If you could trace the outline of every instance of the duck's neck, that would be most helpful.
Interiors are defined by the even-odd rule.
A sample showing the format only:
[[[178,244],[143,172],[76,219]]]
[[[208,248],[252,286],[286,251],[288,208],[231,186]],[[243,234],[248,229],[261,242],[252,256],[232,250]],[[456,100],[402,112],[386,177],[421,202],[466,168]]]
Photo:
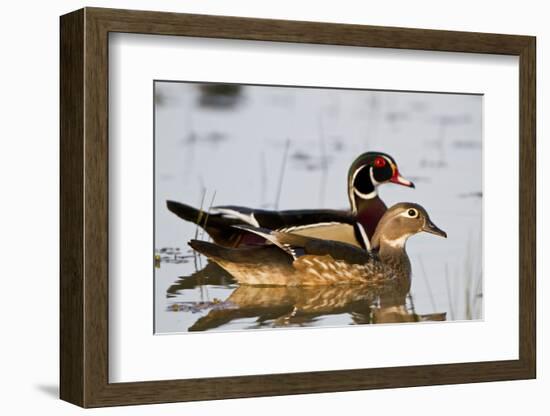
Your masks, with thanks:
[[[381,240],[380,244],[377,248],[378,253],[380,260],[385,262],[390,261],[394,259],[408,258],[406,251],[405,244],[398,243],[394,242],[390,242],[383,240]]]
[[[383,263],[395,269],[398,275],[405,277],[410,277],[411,269],[410,261],[405,248],[407,236],[397,240],[386,240],[383,236],[379,239],[377,239],[376,244],[373,248],[377,251],[379,260]]]
[[[375,189],[367,198],[365,195],[359,195],[352,189],[350,197],[352,212],[355,216],[357,220],[363,227],[366,230],[368,238],[371,239],[381,218],[387,210],[386,204],[380,199]]]

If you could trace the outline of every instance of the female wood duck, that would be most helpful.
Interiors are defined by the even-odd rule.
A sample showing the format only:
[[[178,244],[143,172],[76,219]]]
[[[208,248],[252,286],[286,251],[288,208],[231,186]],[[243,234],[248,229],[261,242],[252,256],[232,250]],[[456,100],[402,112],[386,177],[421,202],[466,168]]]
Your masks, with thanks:
[[[204,228],[217,244],[227,247],[236,247],[243,245],[262,244],[264,240],[233,226],[246,225],[319,238],[344,242],[364,248],[369,247],[369,239],[373,236],[377,224],[387,208],[378,195],[377,187],[385,183],[394,183],[414,188],[414,184],[401,176],[395,161],[391,156],[380,152],[368,152],[359,156],[352,164],[348,173],[348,186],[347,190],[350,206],[350,211],[319,209],[274,211],[235,206],[217,206],[207,213],[187,205],[173,201],[167,201],[168,209],[181,218],[199,225]]]
[[[242,230],[254,233],[271,242],[271,246],[240,248],[228,248],[204,241],[192,240],[188,243],[192,248],[218,264],[230,273],[240,284],[251,285],[273,285],[296,286],[350,284],[359,284],[382,285],[389,281],[410,279],[411,269],[410,262],[405,249],[406,242],[409,237],[422,231],[446,237],[446,233],[433,224],[424,208],[415,203],[399,203],[388,209],[380,220],[372,240],[372,253],[344,242],[325,240],[284,232],[274,231],[243,225],[237,226]]]

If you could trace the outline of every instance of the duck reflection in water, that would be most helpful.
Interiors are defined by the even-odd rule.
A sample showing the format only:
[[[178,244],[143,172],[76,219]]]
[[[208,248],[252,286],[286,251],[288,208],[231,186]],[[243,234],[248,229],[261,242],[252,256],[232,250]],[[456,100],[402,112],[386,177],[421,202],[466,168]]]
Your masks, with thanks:
[[[356,324],[395,322],[417,322],[423,320],[444,320],[446,314],[418,315],[407,307],[407,298],[411,282],[411,265],[405,250],[405,243],[409,237],[420,232],[428,232],[446,238],[446,233],[433,224],[424,208],[417,204],[401,203],[395,205],[384,214],[372,239],[373,250],[369,252],[348,244],[250,227],[242,227],[261,236],[270,242],[271,246],[234,249],[196,240],[190,242],[191,247],[225,269],[241,286],[232,293],[230,297],[197,321],[189,330],[204,330],[218,327],[235,319],[257,317],[258,327],[271,320],[275,326],[304,325],[320,316],[350,313]]]
[[[190,327],[188,331],[203,331],[215,329],[240,319],[257,318],[248,328],[281,327],[299,327],[314,326],[318,319],[332,315],[347,314],[351,317],[351,325],[434,321],[446,321],[446,313],[417,314],[409,296],[410,279],[386,284],[375,288],[368,285],[308,286],[253,286],[245,285],[235,287],[235,282],[229,274],[215,263],[208,263],[206,267],[193,275],[180,277],[167,291],[168,296],[175,296],[184,291],[204,287],[234,287],[233,291],[225,301],[201,302],[202,306],[209,311],[206,316],[201,317]]]
[[[363,285],[347,285],[343,286],[304,286],[300,287],[280,286],[273,287],[241,286],[235,289],[228,299],[209,311],[207,315],[198,319],[189,329],[189,331],[203,331],[217,328],[239,319],[248,318],[256,318],[255,323],[247,327],[251,329],[266,327],[301,327],[314,325],[317,319],[331,315],[350,314],[353,324],[372,324],[429,321],[442,321],[446,319],[446,313],[423,315],[416,314],[407,301],[408,291],[402,292],[406,287],[389,287],[376,289]]]

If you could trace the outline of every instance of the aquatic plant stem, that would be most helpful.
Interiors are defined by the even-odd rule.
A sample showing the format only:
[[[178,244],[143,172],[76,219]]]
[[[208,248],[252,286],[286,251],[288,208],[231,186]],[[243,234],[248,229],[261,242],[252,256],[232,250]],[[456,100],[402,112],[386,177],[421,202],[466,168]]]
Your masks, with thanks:
[[[285,145],[281,169],[279,177],[279,181],[278,186],[274,207],[277,211],[278,208],[281,195],[284,176],[286,168],[287,158],[290,145],[290,139],[287,139]]]

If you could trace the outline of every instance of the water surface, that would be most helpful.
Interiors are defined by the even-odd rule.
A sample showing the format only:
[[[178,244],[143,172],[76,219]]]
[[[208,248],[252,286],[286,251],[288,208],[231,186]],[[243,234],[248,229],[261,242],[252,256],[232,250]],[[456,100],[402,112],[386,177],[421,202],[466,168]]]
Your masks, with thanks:
[[[475,95],[253,86],[203,85],[191,83],[155,82],[155,251],[157,266],[154,271],[155,287],[155,333],[170,333],[207,330],[237,330],[282,327],[333,326],[409,322],[482,319],[481,227],[482,195],[482,96]],[[346,209],[348,205],[346,190],[347,169],[358,154],[375,150],[390,153],[398,163],[402,175],[416,183],[415,190],[390,184],[378,188],[381,196],[388,206],[404,201],[417,202],[427,209],[433,221],[449,234],[446,240],[425,234],[412,237],[406,246],[413,268],[410,292],[391,289],[376,293],[363,287],[313,288],[262,288],[240,287],[220,268],[190,251],[186,241],[193,238],[208,239],[208,235],[191,223],[184,222],[166,209],[166,200],[170,199],[199,207],[228,204],[277,209],[324,208]]]

